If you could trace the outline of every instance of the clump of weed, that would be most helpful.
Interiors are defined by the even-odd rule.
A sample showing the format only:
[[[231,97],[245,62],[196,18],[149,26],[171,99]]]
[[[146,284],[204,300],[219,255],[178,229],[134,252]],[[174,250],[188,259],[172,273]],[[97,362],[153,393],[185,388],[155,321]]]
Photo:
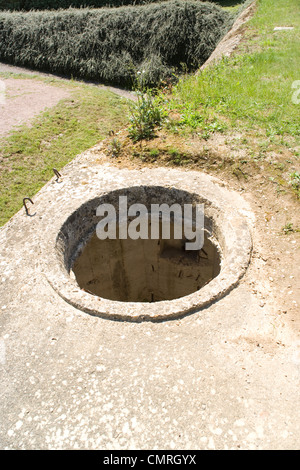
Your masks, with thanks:
[[[290,222],[287,222],[285,226],[282,229],[283,233],[286,235],[293,233],[300,232],[300,228],[296,227],[294,227],[294,224]]]
[[[298,197],[300,198],[300,176],[299,172],[295,171],[296,172],[291,173],[290,178],[290,184],[294,190],[295,190]]]
[[[143,89],[141,88],[136,91],[137,101],[130,104],[130,111],[129,120],[130,122],[128,130],[130,138],[135,142],[145,139],[150,139],[154,137],[156,129],[160,127],[166,115],[166,113],[160,101],[159,96],[154,96],[152,89]]]
[[[288,234],[294,232],[293,223],[289,222],[283,227],[282,231],[283,229],[284,234]]]
[[[115,137],[114,136],[109,145],[109,152],[111,156],[116,158],[120,155],[122,147],[122,143],[121,142],[118,138]]]
[[[150,149],[149,152],[149,156],[153,159],[155,160],[159,155],[160,153],[158,149],[154,148],[152,149]]]

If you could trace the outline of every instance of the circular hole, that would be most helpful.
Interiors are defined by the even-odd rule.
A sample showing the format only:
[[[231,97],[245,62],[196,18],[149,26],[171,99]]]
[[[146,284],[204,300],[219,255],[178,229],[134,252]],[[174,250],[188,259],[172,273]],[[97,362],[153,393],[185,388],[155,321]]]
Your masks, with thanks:
[[[186,238],[175,238],[174,221],[170,221],[170,235],[168,239],[163,238],[162,223],[160,219],[158,239],[121,239],[117,237],[113,239],[108,238],[104,240],[99,239],[96,232],[94,232],[72,265],[72,270],[79,286],[87,292],[107,299],[126,302],[154,302],[179,298],[190,294],[198,290],[219,274],[221,259],[218,248],[205,234],[203,247],[197,250],[186,250]],[[151,222],[147,221],[147,234],[151,236]]]
[[[59,222],[50,229],[44,249],[45,257],[45,275],[52,286],[61,297],[72,305],[88,313],[106,318],[134,321],[157,321],[174,318],[203,307],[219,299],[235,287],[245,272],[250,261],[252,246],[251,234],[245,219],[231,205],[224,202],[223,194],[216,191],[203,188],[205,196],[201,195],[194,184],[194,193],[177,187],[140,185],[114,190],[93,199],[88,200],[72,212],[63,224]],[[151,236],[139,238],[119,237],[118,229],[116,238],[99,239],[97,227],[100,219],[97,209],[105,203],[114,207],[120,226],[128,230],[135,217],[129,217],[124,221],[119,207],[120,197],[126,196],[128,208],[135,204],[144,205],[148,214],[139,220],[144,223],[148,230],[152,230],[154,220],[149,216],[153,204],[166,204],[170,209],[174,203],[184,210],[185,205],[191,205],[194,210],[197,205],[203,205],[204,228],[201,247],[187,250],[187,241],[194,242],[184,231],[182,237],[174,236],[178,223],[178,218],[174,217],[170,219],[170,237],[161,236],[162,224],[160,220],[157,238]],[[193,212],[192,225],[197,227],[197,218]],[[55,247],[54,251],[47,249],[54,243]]]

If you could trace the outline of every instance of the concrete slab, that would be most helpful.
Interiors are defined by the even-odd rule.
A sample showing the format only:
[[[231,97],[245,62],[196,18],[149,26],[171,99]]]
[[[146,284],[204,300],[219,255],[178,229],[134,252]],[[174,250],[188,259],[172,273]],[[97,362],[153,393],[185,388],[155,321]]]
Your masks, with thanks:
[[[200,173],[165,169],[122,170],[104,163],[97,157],[100,153],[92,150],[78,157],[63,170],[60,183],[54,178],[35,197],[28,217],[23,209],[0,230],[0,349],[1,393],[0,408],[0,448],[5,449],[163,449],[296,449],[299,445],[299,393],[300,361],[295,337],[287,325],[275,329],[273,304],[260,305],[250,286],[253,272],[248,273],[230,293],[211,305],[181,319],[158,322],[139,322],[114,321],[89,315],[66,302],[53,290],[42,272],[41,246],[54,217],[62,219],[78,205],[107,187],[134,184],[143,179],[159,185],[160,178],[179,181],[201,178]],[[232,204],[252,223],[251,209],[239,195],[232,193]]]

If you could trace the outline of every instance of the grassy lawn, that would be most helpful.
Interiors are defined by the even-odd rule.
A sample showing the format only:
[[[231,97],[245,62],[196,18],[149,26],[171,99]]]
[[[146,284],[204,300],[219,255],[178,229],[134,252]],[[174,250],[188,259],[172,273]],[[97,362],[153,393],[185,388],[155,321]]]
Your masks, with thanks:
[[[241,53],[223,61],[212,68],[207,69],[197,76],[188,76],[180,81],[173,94],[170,107],[183,115],[183,120],[180,124],[190,124],[194,128],[198,122],[200,127],[214,121],[224,127],[250,129],[263,128],[267,135],[284,135],[299,136],[299,106],[292,102],[293,82],[300,79],[299,52],[300,30],[300,5],[298,0],[279,0],[275,2],[271,0],[258,0],[258,12],[251,21],[244,46]],[[294,30],[284,31],[274,31],[274,26],[294,26]]]
[[[25,126],[12,134],[9,138],[2,143],[0,153],[0,225],[4,224],[15,213],[22,207],[23,197],[31,197],[38,192],[47,181],[54,176],[53,168],[59,170],[76,156],[106,137],[111,130],[115,131],[127,123],[127,106],[124,100],[110,92],[96,87],[83,84],[74,81],[67,84],[59,80],[51,79],[51,83],[60,86],[67,86],[72,93],[70,98],[62,101],[55,107],[43,113],[36,118],[32,127]]]

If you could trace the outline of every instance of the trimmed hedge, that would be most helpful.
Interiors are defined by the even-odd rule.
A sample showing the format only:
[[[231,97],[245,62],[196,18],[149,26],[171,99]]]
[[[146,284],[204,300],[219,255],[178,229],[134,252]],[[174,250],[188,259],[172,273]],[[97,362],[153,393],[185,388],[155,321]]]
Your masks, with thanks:
[[[14,10],[18,11],[23,10],[23,11],[38,10],[56,10],[60,9],[88,7],[92,8],[96,8],[108,6],[119,6],[131,4],[141,4],[150,3],[152,0],[7,0],[0,0],[0,10]],[[158,1],[160,0],[153,0]]]
[[[132,86],[132,78],[138,70],[143,71],[145,85],[155,85],[161,80],[171,75],[180,64],[186,64],[189,70],[200,66],[210,55],[219,41],[231,24],[232,18],[227,12],[213,4],[192,1],[171,0],[163,3],[138,6],[125,6],[117,8],[87,9],[76,9],[36,12],[0,12],[0,60],[4,62],[70,77],[87,79],[126,86]]]
[[[159,2],[160,0],[0,0],[0,10],[24,10],[22,11],[39,10],[64,9],[71,7],[74,8],[86,7],[97,8],[107,6],[118,6],[134,4],[135,5]],[[203,0],[206,1],[210,1],[213,3],[218,3],[227,5],[228,0]]]

